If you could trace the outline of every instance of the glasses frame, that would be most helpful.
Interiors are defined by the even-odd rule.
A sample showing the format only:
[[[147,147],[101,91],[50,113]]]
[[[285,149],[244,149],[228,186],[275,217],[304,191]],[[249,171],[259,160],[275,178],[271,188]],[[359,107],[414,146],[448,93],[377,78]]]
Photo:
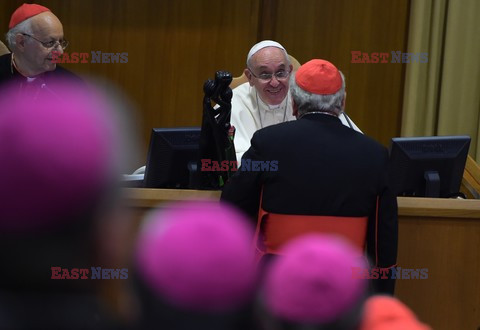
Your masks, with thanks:
[[[256,78],[264,82],[270,82],[273,78],[274,76],[278,81],[282,81],[287,80],[291,72],[291,70],[280,70],[274,73],[268,74],[263,74],[265,75],[269,75],[269,78],[263,78],[259,76],[255,75],[252,69],[248,68],[249,72]],[[286,72],[286,76],[284,77],[278,77],[277,73],[282,72]]]
[[[38,39],[33,36],[26,33],[20,33],[23,35],[29,37],[42,44],[43,47],[47,49],[53,49],[59,46],[64,50],[68,47],[69,43],[66,39],[60,40],[55,41],[53,45],[52,46],[48,46],[49,42],[50,43],[54,41],[44,42]]]

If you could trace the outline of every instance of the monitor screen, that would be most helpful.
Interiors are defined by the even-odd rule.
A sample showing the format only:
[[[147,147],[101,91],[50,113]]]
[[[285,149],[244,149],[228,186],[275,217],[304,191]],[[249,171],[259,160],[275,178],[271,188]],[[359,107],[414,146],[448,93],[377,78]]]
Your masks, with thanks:
[[[470,136],[433,136],[431,137],[415,137],[393,138],[391,143],[390,154],[390,184],[394,192],[398,196],[435,197],[449,198],[462,195],[460,192],[460,188],[470,143]]]
[[[198,127],[183,127],[181,128],[153,128],[151,134],[146,164],[144,182],[144,187],[149,188],[174,188],[185,189],[190,188],[192,179],[199,157],[199,142],[201,129]]]

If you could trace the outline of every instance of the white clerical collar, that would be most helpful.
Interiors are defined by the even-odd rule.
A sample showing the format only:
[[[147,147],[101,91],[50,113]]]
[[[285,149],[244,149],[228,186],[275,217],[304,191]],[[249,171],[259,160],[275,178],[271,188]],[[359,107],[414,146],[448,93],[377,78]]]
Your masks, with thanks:
[[[14,54],[12,52],[11,59],[11,71],[12,75],[14,72],[13,68],[15,68],[15,69],[18,73],[26,78],[28,83],[32,82],[38,77],[28,77],[23,75],[18,68],[16,64],[16,62],[14,58]]]
[[[260,98],[256,89],[255,91],[255,95],[257,103],[258,110],[259,124],[261,128],[282,122],[285,122],[287,118],[287,111],[289,95],[288,93],[284,100],[278,105],[268,105],[262,100]],[[283,117],[278,118],[279,115]]]
[[[277,105],[270,105],[266,103],[262,100],[258,94],[258,91],[255,91],[256,93],[257,98],[258,102],[258,106],[262,108],[263,110],[268,111],[272,111],[282,108],[282,110],[287,101],[288,97],[285,97],[281,103]]]

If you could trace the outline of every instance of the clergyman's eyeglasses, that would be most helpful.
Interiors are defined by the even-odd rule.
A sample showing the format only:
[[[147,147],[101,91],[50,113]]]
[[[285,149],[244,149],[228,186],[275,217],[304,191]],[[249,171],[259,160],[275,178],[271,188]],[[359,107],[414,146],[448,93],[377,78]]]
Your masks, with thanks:
[[[49,49],[55,48],[59,45],[64,51],[68,46],[68,44],[69,44],[67,40],[54,40],[46,42],[44,42],[36,38],[31,35],[24,33],[21,34],[28,37],[29,37],[35,40],[40,43],[41,43],[44,48]]]

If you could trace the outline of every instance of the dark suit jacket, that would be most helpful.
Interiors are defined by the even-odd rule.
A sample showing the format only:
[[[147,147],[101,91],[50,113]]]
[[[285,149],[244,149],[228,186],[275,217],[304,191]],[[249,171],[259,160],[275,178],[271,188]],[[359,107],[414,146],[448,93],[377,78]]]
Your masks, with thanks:
[[[19,84],[25,83],[27,79],[20,74],[11,64],[12,53],[8,53],[0,56],[0,86],[5,83],[9,83],[13,84],[15,83]],[[57,64],[55,70],[46,72],[40,75],[44,82],[48,85],[52,79],[66,79],[72,82],[82,84],[83,82],[80,78],[70,71],[62,67]]]
[[[274,213],[342,216],[369,216],[367,234],[367,253],[370,261],[380,268],[386,268],[396,264],[398,227],[397,216],[397,200],[388,187],[388,150],[372,139],[343,125],[338,118],[323,114],[308,114],[298,120],[267,127],[256,132],[251,141],[251,146],[242,159],[242,167],[249,161],[278,161],[278,171],[244,171],[240,168],[224,187],[221,198],[234,204],[255,218],[258,211],[261,189],[263,185],[263,209]],[[380,286],[376,291],[393,293],[393,281],[377,281]],[[376,201],[379,195],[378,233],[375,228]],[[379,240],[375,243],[377,234]]]

